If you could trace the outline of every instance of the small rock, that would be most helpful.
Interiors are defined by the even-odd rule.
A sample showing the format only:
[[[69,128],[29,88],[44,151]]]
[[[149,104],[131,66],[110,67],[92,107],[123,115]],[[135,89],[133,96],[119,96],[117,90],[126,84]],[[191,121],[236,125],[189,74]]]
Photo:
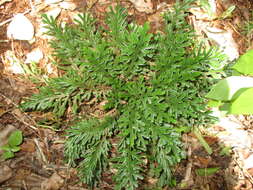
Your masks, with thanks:
[[[244,165],[245,169],[249,169],[253,168],[253,154],[251,155],[244,161]]]
[[[232,61],[238,58],[239,56],[238,48],[237,45],[234,40],[232,34],[232,32],[223,30],[218,28],[212,27],[206,27],[204,30],[204,31],[208,37],[209,38],[213,40],[223,51],[228,57],[230,61]]]
[[[26,55],[27,59],[26,57],[25,63],[30,63],[34,62],[38,63],[42,58],[43,60],[43,56],[44,56],[42,51],[39,49],[34,49],[34,50]]]
[[[5,67],[5,71],[15,74],[23,74],[24,72],[24,70],[21,65],[22,64],[20,60],[16,57],[14,52],[9,50],[7,50],[4,54],[3,62]]]
[[[72,21],[77,20],[78,21],[82,21],[80,17],[79,18],[79,14],[81,14],[81,12],[77,11],[70,11],[68,15],[69,15],[72,20]]]
[[[29,19],[22,14],[18,14],[13,17],[13,18],[7,29],[7,34],[8,38],[19,40],[32,40],[32,39],[34,35],[34,28],[32,24]]]
[[[61,0],[45,0],[45,4],[49,5],[54,4],[61,2],[63,1]]]
[[[51,16],[55,19],[58,17],[61,12],[61,8],[57,7],[54,8],[45,13],[47,16],[51,17]]]
[[[65,2],[61,2],[59,5],[62,9],[71,10],[73,11],[74,10],[77,8],[76,4],[72,3],[73,2],[69,2],[63,1]]]
[[[0,184],[6,181],[12,177],[12,172],[11,168],[6,165],[4,165],[0,167]]]

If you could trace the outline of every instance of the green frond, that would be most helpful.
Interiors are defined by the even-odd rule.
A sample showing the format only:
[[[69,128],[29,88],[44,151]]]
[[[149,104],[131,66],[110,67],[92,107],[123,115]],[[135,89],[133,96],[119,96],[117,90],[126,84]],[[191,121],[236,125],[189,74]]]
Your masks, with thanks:
[[[100,178],[102,173],[108,164],[108,154],[111,147],[111,144],[108,138],[112,136],[115,126],[115,118],[111,117],[108,117],[102,120],[92,119],[88,120],[84,120],[78,123],[71,127],[67,132],[67,140],[65,144],[65,155],[68,161],[71,166],[75,166],[76,160],[84,159],[79,164],[78,169],[81,180],[91,186],[94,186]]]
[[[114,179],[116,183],[115,189],[118,190],[125,189],[129,190],[133,190],[137,188],[138,186],[138,182],[144,178],[141,174],[142,170],[141,166],[143,163],[140,152],[132,150],[128,147],[121,151],[119,156],[113,160],[117,162],[114,166],[117,170],[117,172],[115,176],[114,175]]]
[[[122,37],[126,31],[127,24],[127,10],[124,8],[120,6],[116,6],[114,10],[111,6],[110,9],[110,11],[107,16],[106,21],[107,26],[108,24],[109,30],[110,31],[108,31],[115,46],[117,43],[121,44]]]

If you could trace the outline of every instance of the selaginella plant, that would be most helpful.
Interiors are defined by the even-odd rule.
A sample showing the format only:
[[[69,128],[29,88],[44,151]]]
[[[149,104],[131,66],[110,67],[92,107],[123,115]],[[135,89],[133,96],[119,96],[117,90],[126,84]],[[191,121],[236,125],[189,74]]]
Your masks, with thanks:
[[[80,180],[91,187],[98,186],[103,172],[110,171],[115,183],[115,189],[134,190],[148,176],[158,179],[157,186],[176,185],[173,176],[173,166],[186,157],[181,140],[181,133],[186,130],[210,123],[213,119],[206,108],[206,101],[204,97],[210,86],[210,81],[208,77],[209,63],[213,58],[213,53],[202,48],[197,42],[193,31],[186,21],[186,11],[194,0],[186,0],[175,4],[174,9],[164,14],[164,28],[153,35],[147,22],[142,26],[129,22],[126,9],[119,6],[111,9],[106,18],[106,27],[99,26],[94,18],[89,14],[79,15],[79,19],[75,20],[75,25],[63,27],[53,19],[44,15],[43,19],[48,28],[48,34],[55,38],[51,42],[59,69],[63,70],[61,77],[49,79],[46,85],[40,88],[40,92],[27,100],[22,106],[26,110],[33,110],[50,111],[63,118],[67,113],[77,117],[67,132],[67,139],[65,145],[65,156],[71,166],[78,168]],[[95,106],[101,107],[103,114],[97,115],[84,108],[91,105],[90,101]]]

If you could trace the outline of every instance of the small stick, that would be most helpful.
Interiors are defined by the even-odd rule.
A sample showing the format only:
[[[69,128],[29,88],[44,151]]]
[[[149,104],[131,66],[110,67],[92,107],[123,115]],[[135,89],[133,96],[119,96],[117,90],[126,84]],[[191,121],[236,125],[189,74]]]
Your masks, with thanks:
[[[45,155],[44,155],[43,151],[40,146],[38,141],[35,137],[35,139],[33,139],[38,149],[40,156],[42,160],[45,164],[48,164],[48,162]]]
[[[19,118],[14,114],[12,114],[16,119],[23,123],[27,126],[36,131],[36,133],[38,129],[34,126],[31,125],[25,121],[20,119],[21,118]],[[15,106],[15,107],[19,109],[19,106],[15,103],[9,98],[4,95],[5,94],[0,93],[0,94],[2,97],[10,102],[11,102],[11,104]],[[36,125],[36,123],[31,117],[21,110],[21,111],[26,117],[27,118],[31,121]]]

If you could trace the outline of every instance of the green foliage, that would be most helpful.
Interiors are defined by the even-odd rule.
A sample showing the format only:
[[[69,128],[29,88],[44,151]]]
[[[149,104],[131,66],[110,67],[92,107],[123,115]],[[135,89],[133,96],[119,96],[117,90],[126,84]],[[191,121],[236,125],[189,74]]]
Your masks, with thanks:
[[[249,50],[249,51],[240,57],[237,61],[237,62],[232,68],[236,70],[244,75],[246,75],[253,76],[253,50]]]
[[[236,8],[236,6],[234,5],[232,5],[225,10],[221,15],[217,16],[216,17],[216,12],[212,7],[210,2],[208,1],[210,0],[198,0],[197,2],[200,7],[208,14],[209,18],[213,20],[216,19],[226,19],[232,17],[233,12]]]
[[[218,167],[214,167],[216,168],[205,168],[201,169],[203,168],[199,169],[195,169],[197,170],[195,171],[198,176],[208,176],[212,175],[217,172],[218,172],[220,168]]]
[[[194,0],[185,0],[184,2],[176,3],[173,11],[164,14],[164,30],[155,34],[149,33],[149,24],[146,23],[142,26],[133,23],[129,24],[127,20],[127,10],[118,6],[110,11],[107,16],[106,22],[107,28],[96,27],[96,20],[89,14],[79,15],[75,25],[63,27],[54,20],[44,15],[43,20],[48,26],[48,34],[54,36],[54,40],[50,43],[55,50],[54,55],[58,58],[57,66],[65,72],[61,77],[49,79],[47,85],[39,88],[40,93],[34,95],[21,105],[26,110],[52,111],[59,117],[65,116],[71,109],[73,114],[77,114],[85,106],[85,102],[95,99],[97,103],[106,102],[102,110],[108,116],[96,118],[88,111],[81,121],[75,122],[67,132],[67,140],[65,144],[65,155],[70,165],[78,168],[81,181],[92,187],[97,186],[104,171],[114,171],[115,189],[136,189],[148,170],[151,176],[159,179],[157,185],[161,187],[169,185],[176,185],[173,176],[173,166],[186,157],[181,140],[181,133],[193,127],[210,124],[213,120],[206,108],[206,100],[204,96],[209,91],[210,81],[208,75],[210,62],[216,60],[212,51],[207,51],[195,40],[195,35],[185,19],[187,15],[185,12]]]
[[[224,102],[233,100],[236,98],[235,93],[239,90],[243,88],[246,88],[253,87],[253,78],[249,77],[241,76],[232,76],[221,80],[215,85],[214,85],[212,89],[207,95],[208,98],[220,101],[224,101]]]
[[[227,113],[234,114],[253,114],[253,103],[252,99],[253,95],[253,57],[253,51],[251,50],[242,55],[237,61],[236,64],[232,67],[236,72],[247,76],[232,76],[221,80],[215,85],[213,87],[206,97],[212,99],[212,103],[213,107],[220,107],[220,110],[226,111]]]
[[[12,132],[8,139],[8,140],[7,144],[1,147],[0,148],[1,149],[4,151],[2,155],[2,158],[5,160],[11,158],[12,158],[16,155],[14,153],[19,151],[20,150],[20,146],[19,146],[23,141],[23,136],[21,131],[19,130],[15,130],[17,131]]]
[[[34,83],[40,84],[38,83],[44,83],[46,82],[48,77],[46,76],[44,71],[38,67],[37,63],[35,62],[33,62],[29,64],[23,64],[21,65],[26,75],[26,77]]]
[[[236,6],[235,5],[231,5],[228,9],[224,11],[220,17],[222,19],[224,19],[232,17],[233,12],[236,8]]]

